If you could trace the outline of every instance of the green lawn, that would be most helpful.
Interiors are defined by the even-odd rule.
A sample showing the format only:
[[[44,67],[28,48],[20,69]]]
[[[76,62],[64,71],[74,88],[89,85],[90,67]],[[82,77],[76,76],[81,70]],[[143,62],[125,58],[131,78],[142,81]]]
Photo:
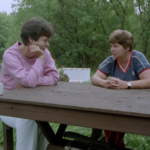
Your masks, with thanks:
[[[150,137],[146,136],[131,134],[126,134],[124,138],[125,143],[127,148],[130,148],[136,150],[150,150]],[[92,129],[91,128],[87,128],[83,127],[73,126],[69,125],[67,128],[67,131],[73,131],[77,133],[84,134],[82,135],[90,136],[92,131]],[[0,147],[3,147],[3,135],[2,126],[2,122],[0,121]],[[54,123],[50,123],[51,126],[54,130],[56,132],[58,128],[59,124]],[[16,133],[14,129],[14,148],[15,150],[16,137]]]
[[[0,121],[0,147],[3,147],[3,130],[2,121]]]
[[[136,150],[150,150],[150,137],[146,136],[131,134],[125,134],[124,141],[126,145],[127,148],[130,148]],[[83,127],[73,126],[69,125],[67,128],[67,131],[73,131],[77,133],[84,134],[82,135],[90,136],[92,131],[92,129],[91,128],[87,128]],[[3,136],[2,123],[0,120],[0,147],[3,147]],[[51,126],[55,132],[57,131],[59,124],[54,123],[50,123]],[[14,148],[15,150],[16,137],[16,133],[14,129]],[[91,74],[91,78],[95,72],[96,71],[92,71]]]

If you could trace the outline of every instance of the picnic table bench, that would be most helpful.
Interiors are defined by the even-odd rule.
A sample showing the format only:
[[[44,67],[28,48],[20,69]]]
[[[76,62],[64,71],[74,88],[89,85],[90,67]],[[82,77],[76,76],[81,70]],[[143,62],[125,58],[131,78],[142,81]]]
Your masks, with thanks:
[[[14,90],[5,92],[4,95],[0,96],[0,115],[16,117],[29,119],[36,120],[39,126],[50,143],[48,149],[60,149],[67,144],[69,140],[63,139],[63,136],[65,132],[67,125],[72,125],[100,129],[110,130],[136,134],[146,135],[150,136],[150,102],[149,97],[150,93],[150,89],[136,90],[129,89],[125,90],[120,90],[106,89],[98,87],[88,84],[59,82],[58,85],[52,86],[38,86],[35,88],[26,88],[18,90]],[[56,134],[54,132],[50,126],[48,122],[60,123],[60,126]]]

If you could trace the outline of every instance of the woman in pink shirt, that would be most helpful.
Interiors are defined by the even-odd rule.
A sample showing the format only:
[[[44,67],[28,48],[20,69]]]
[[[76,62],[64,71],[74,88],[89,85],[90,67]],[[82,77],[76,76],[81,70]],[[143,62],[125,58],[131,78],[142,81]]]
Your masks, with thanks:
[[[54,32],[53,28],[48,22],[43,19],[39,19],[34,17],[26,21],[23,25],[21,29],[21,38],[23,43],[17,42],[12,46],[5,51],[3,56],[3,60],[1,72],[1,81],[4,85],[4,91],[5,91],[27,87],[33,88],[39,85],[54,85],[58,83],[59,75],[57,71],[53,60],[50,53],[47,49],[49,45],[49,38],[53,36]],[[16,129],[16,135],[17,141],[16,146],[16,150],[42,150],[46,149],[48,143],[46,139],[37,125],[35,121],[26,119],[16,118],[12,117],[0,116],[1,120],[6,124]]]

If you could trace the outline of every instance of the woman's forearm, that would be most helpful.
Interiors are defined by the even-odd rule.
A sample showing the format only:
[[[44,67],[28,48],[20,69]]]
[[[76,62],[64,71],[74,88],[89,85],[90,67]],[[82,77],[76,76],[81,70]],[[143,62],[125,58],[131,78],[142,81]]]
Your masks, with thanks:
[[[150,88],[150,79],[140,79],[142,80],[130,81],[131,85],[131,88],[134,89],[143,89]]]
[[[106,80],[100,78],[94,75],[92,78],[92,84],[98,86],[107,88],[106,87]]]

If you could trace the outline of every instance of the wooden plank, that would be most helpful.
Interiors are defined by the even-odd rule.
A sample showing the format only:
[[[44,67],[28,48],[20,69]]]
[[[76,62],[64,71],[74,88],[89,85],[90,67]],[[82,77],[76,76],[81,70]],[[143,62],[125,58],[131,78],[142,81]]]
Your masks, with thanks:
[[[64,150],[64,147],[55,145],[49,144],[46,150]]]
[[[56,136],[54,132],[50,126],[48,122],[38,121],[36,121],[39,127],[40,128],[47,139],[51,144],[55,144],[59,141],[56,141]]]
[[[4,150],[13,150],[13,128],[10,127],[3,123],[3,132],[4,146]]]
[[[92,138],[93,139],[97,139],[98,140],[102,135],[102,130],[98,129],[92,129],[91,139]]]
[[[120,90],[106,89],[94,86],[89,84],[71,83],[68,83],[62,82],[64,83],[58,83],[58,85],[56,86],[41,86],[34,88],[27,88],[18,90],[8,91],[3,94],[5,95],[0,96],[0,101],[5,101],[17,103],[21,103],[34,105],[38,105],[54,107],[71,109],[89,111],[109,113],[126,115],[142,117],[146,117],[149,118],[150,116],[150,104],[149,99],[150,89],[136,90],[131,90],[133,89],[127,90]]]
[[[67,127],[67,125],[65,124],[60,124],[56,134],[56,137],[57,141],[60,141],[60,145],[61,145],[63,136],[65,131]]]
[[[64,137],[70,138],[74,140],[86,143],[89,143],[95,145],[93,144],[105,147],[109,147],[107,148],[111,147],[111,144],[104,141],[99,141],[86,136],[73,132],[67,131],[69,132],[65,132]]]
[[[130,149],[124,148],[114,147],[110,148],[106,147],[101,146],[103,147],[95,145],[81,142],[81,144],[78,140],[78,142],[76,141],[74,141],[65,147],[68,147],[65,149],[64,145],[63,147],[61,146],[53,145],[49,144],[46,150],[71,150],[75,150],[76,147],[76,150],[78,150],[80,147],[80,150],[82,149],[83,150],[91,150],[92,149],[97,150],[95,149],[100,150],[132,150]],[[72,146],[72,149],[71,148]]]
[[[44,121],[48,121],[57,123],[73,125],[87,127],[99,129],[103,129],[116,131],[146,135],[150,135],[150,127],[149,129],[150,124],[150,120],[149,118],[137,117],[127,116],[123,115],[103,113],[93,112],[84,111],[68,109],[58,108],[39,106],[35,106],[20,104],[16,104],[4,102],[1,102],[0,109],[0,114],[3,115],[10,115],[13,117],[17,117],[31,119],[39,120]]]

